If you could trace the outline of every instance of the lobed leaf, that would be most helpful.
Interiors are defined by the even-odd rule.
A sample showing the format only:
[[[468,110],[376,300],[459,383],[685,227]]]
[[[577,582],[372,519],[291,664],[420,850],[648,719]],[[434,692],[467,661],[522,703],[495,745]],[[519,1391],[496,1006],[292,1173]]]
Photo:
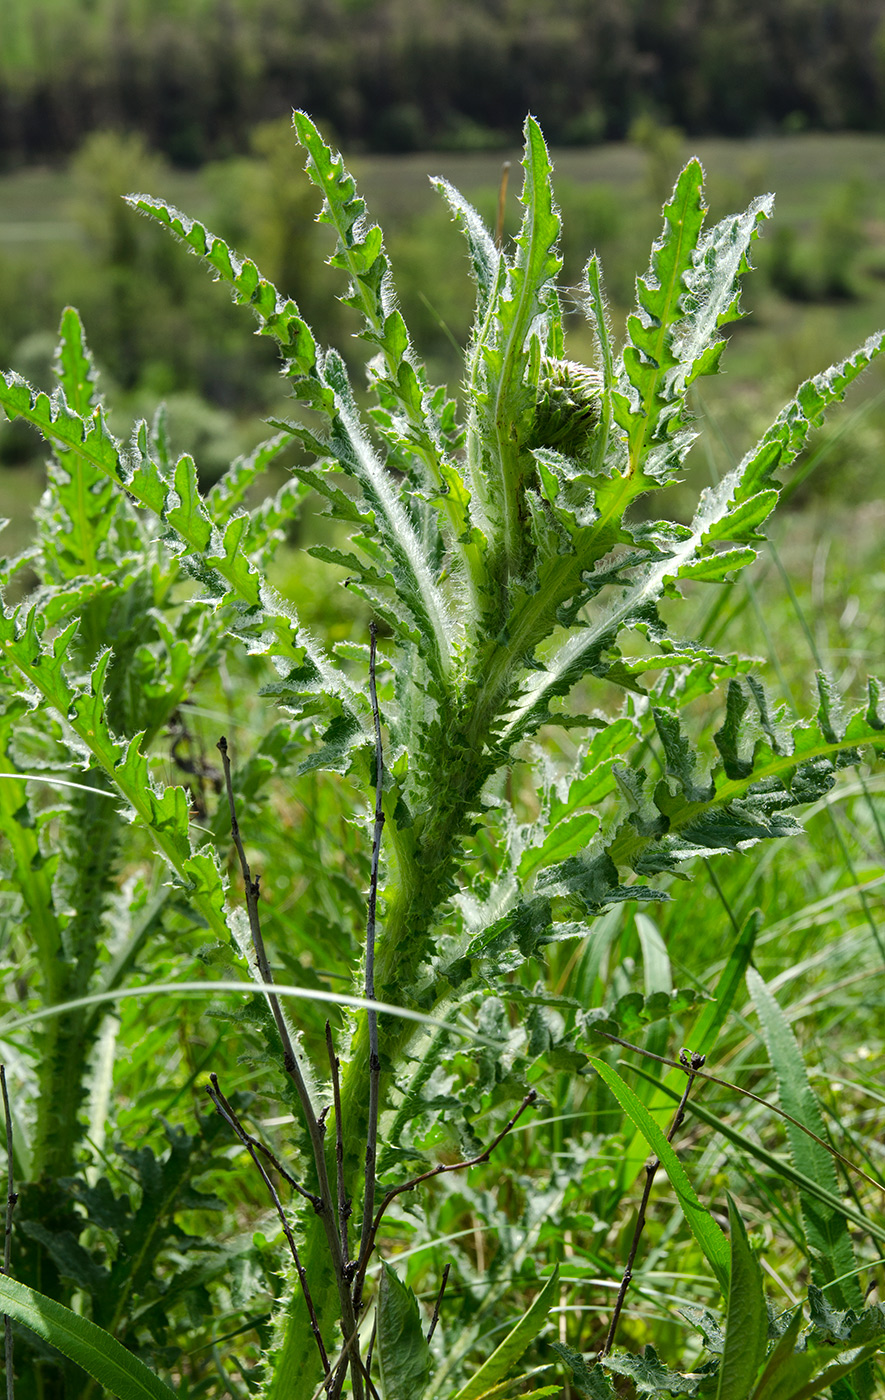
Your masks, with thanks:
[[[312,333],[292,300],[282,298],[272,283],[265,279],[251,260],[239,258],[222,239],[209,232],[199,221],[192,219],[164,201],[142,194],[126,195],[126,203],[173,232],[193,252],[205,260],[231,288],[235,301],[250,307],[261,324],[261,334],[268,334],[277,341],[287,358],[287,372],[295,379],[310,376],[316,364],[316,349]]]
[[[615,397],[615,416],[628,436],[629,474],[664,481],[670,474],[674,459],[672,439],[682,425],[682,402],[678,377],[671,372],[680,364],[674,343],[676,329],[682,318],[682,305],[706,211],[702,196],[703,170],[695,158],[681,172],[669,203],[664,208],[664,229],[653,248],[649,269],[644,278],[637,279],[637,311],[627,319],[628,341],[621,359],[628,392]],[[686,444],[677,445],[675,461],[683,454]]]
[[[521,197],[525,210],[514,262],[507,265],[471,352],[471,379],[478,410],[478,423],[468,441],[468,457],[471,462],[470,487],[483,508],[498,525],[504,556],[513,572],[519,573],[526,554],[520,526],[527,480],[533,473],[533,462],[526,450],[531,434],[542,347],[531,331],[539,314],[547,323],[546,337],[561,335],[560,319],[554,305],[554,280],[562,264],[556,252],[560,225],[552,194],[550,162],[538,124],[530,116],[525,123],[524,185]]]

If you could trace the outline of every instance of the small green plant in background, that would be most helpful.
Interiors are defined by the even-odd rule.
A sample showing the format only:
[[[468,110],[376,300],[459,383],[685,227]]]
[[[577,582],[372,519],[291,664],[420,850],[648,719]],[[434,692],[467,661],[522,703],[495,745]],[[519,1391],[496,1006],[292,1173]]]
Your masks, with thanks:
[[[527,120],[521,227],[508,255],[452,186],[437,182],[468,243],[477,299],[459,403],[428,380],[398,308],[384,244],[342,162],[302,113],[294,124],[338,245],[333,255],[370,352],[367,392],[355,386],[343,355],[319,346],[298,307],[200,224],[148,195],[129,200],[200,256],[279,347],[295,410],[265,443],[202,493],[193,459],[173,452],[163,413],[122,444],[111,434],[77,313],[64,312],[52,398],[10,373],[0,382],[0,404],[41,431],[53,453],[33,547],[5,566],[1,806],[11,1011],[0,1025],[18,1129],[15,1246],[0,1302],[19,1327],[18,1396],[218,1394],[473,1399],[511,1393],[613,1395],[611,1375],[632,1377],[641,1392],[788,1400],[821,1392],[872,1397],[885,1313],[864,1304],[849,1220],[883,1239],[861,1208],[845,1205],[789,1019],[751,964],[760,916],[739,923],[719,976],[676,986],[652,912],[708,859],[799,832],[795,813],[829,794],[840,771],[885,748],[885,715],[877,682],[845,717],[833,682],[820,675],[814,714],[788,721],[741,658],[685,634],[683,593],[725,584],[752,562],[787,471],[826,412],[885,345],[883,334],[806,384],[732,471],[700,496],[691,522],[655,515],[651,505],[678,477],[695,433],[686,397],[697,378],[715,372],[769,198],[707,229],[698,161],[678,176],[621,351],[612,344],[598,259],[588,260],[580,297],[597,345],[592,368],[569,358],[557,281],[559,222],[540,128]],[[775,1165],[802,1201],[793,1236],[811,1271],[811,1315],[769,1313],[739,1211],[730,1203],[730,1245],[719,1223],[724,1193],[704,1204],[669,1141],[727,1021],[746,975],[789,1119],[791,1158]],[[611,1226],[650,1151],[677,1193],[694,1262],[723,1299],[688,1313],[709,1354],[694,1372],[613,1348],[615,1324],[589,1348],[563,1324],[555,1351],[536,1342],[554,1305],[566,1319],[575,1184]],[[311,491],[323,501],[330,529],[309,551],[362,599],[371,620],[362,634],[311,635],[274,581],[274,553]],[[531,1129],[539,1105],[553,1118],[580,1099],[593,1130],[580,1161],[549,1153],[530,1191],[514,1172],[512,1211],[466,1176]],[[474,1231],[475,1257],[458,1265],[466,1304],[449,1316],[442,1289],[426,1318],[403,1271],[376,1256],[398,1210],[426,1245]],[[154,996],[159,1019],[192,992],[217,998],[197,1038],[179,1027],[174,1095],[137,1064],[114,1074],[114,1038],[138,1059],[139,1022],[129,1000]],[[635,905],[645,990],[613,975],[604,1006],[594,992],[623,907]],[[261,474],[292,443],[303,450],[291,480],[271,499],[250,505]],[[144,1141],[111,1149],[113,1084],[124,1084]],[[657,1078],[634,1090],[615,1067],[613,1047],[640,1043]],[[253,1095],[232,1090],[257,1078],[284,1124],[271,1149]],[[224,1345],[246,1332],[261,1342],[249,1365]],[[231,1188],[230,1157],[250,1155],[249,1187]],[[202,1084],[215,1112],[175,1117]],[[697,739],[696,713],[719,713],[712,745]],[[494,1260],[481,1259],[483,1229],[499,1232]],[[243,1232],[241,1191],[262,1228]],[[370,841],[353,824],[373,812]]]

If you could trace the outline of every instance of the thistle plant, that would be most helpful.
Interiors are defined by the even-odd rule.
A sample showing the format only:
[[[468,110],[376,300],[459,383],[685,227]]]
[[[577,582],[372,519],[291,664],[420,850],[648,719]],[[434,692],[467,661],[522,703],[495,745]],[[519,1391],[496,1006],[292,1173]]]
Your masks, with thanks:
[[[375,1296],[366,1284],[386,1210],[429,1177],[484,1160],[533,1101],[537,1009],[561,1004],[527,976],[556,942],[594,937],[594,923],[615,904],[666,900],[671,877],[704,856],[794,834],[798,810],[830,789],[840,769],[885,746],[885,713],[878,684],[846,719],[824,675],[813,715],[792,724],[771,707],[748,662],[673,630],[684,588],[725,585],[753,561],[788,469],[825,413],[885,345],[883,333],[803,386],[732,472],[701,494],[691,523],[655,516],[649,505],[678,478],[693,440],[690,386],[719,367],[723,327],[740,317],[740,285],[771,198],[707,228],[700,165],[690,161],[673,188],[621,351],[614,346],[597,258],[588,259],[580,299],[597,347],[592,368],[571,359],[565,342],[550,161],[537,123],[526,121],[521,225],[511,253],[499,248],[474,209],[444,179],[435,182],[467,240],[477,302],[459,402],[429,381],[399,308],[384,245],[345,166],[302,112],[293,122],[338,245],[332,255],[370,351],[366,394],[337,350],[321,348],[296,306],[198,222],[146,195],[128,201],[195,252],[278,344],[295,410],[266,443],[203,495],[193,459],[171,454],[161,416],[120,444],[110,432],[77,313],[65,312],[52,398],[9,373],[0,383],[2,408],[39,429],[53,452],[34,548],[5,568],[7,586],[31,570],[38,582],[0,621],[4,698],[0,824],[7,839],[7,872],[30,922],[46,1007],[118,994],[170,909],[185,910],[225,954],[230,977],[257,991],[249,1013],[277,1053],[277,1090],[299,1115],[291,1145],[301,1165],[285,1207],[275,1195],[297,1276],[279,1299],[259,1386],[268,1400],[306,1400],[315,1395],[470,1397],[493,1393],[545,1322],[556,1277],[473,1377],[434,1356],[411,1292],[385,1263]],[[372,814],[366,922],[344,1024],[312,1058],[274,968],[242,813],[278,775],[295,784],[320,769],[356,781]],[[216,814],[208,828],[194,820],[185,786],[159,778],[166,729],[221,658],[246,655],[266,669],[261,693],[282,718],[245,759],[222,742]],[[84,1316],[39,1311],[37,1284],[0,1280],[2,1306],[118,1394],[169,1395],[167,1386],[118,1344],[137,1337],[137,1317],[119,1301],[149,1282],[126,1274],[122,1254]],[[342,569],[374,619],[366,642],[323,646],[269,579],[273,552],[311,490],[323,499],[335,542],[311,546],[313,557]],[[40,1021],[38,1107],[32,1170],[35,1183],[75,1178],[82,1088],[101,1023],[97,1001]],[[437,1069],[471,1033],[511,1114],[454,1164],[420,1164],[409,1124],[442,1118],[427,1089]],[[719,989],[713,1015],[682,993],[632,1013],[636,1024],[694,1015],[693,1052],[710,1053],[734,988]],[[54,881],[45,872],[48,813],[32,806],[26,775],[79,767],[81,788],[51,813],[61,833]],[[553,1048],[589,1073],[588,1049],[624,1026],[574,1005],[557,1027]],[[697,1200],[699,1243],[727,1299],[731,1269],[751,1270],[738,1216],[731,1259],[722,1234]],[[222,1132],[237,1133],[270,1184],[266,1157],[216,1078],[210,1153]],[[689,732],[688,707],[725,685],[714,753],[703,756]],[[278,496],[249,509],[245,492],[291,443],[303,453]],[[139,877],[121,894],[117,871],[151,849],[164,862],[165,882]],[[526,760],[534,764],[538,808],[527,811],[507,776]],[[558,765],[536,745],[556,727],[570,731],[575,757]],[[646,1132],[672,1180],[681,1169],[659,1132],[660,1100]],[[32,1219],[30,1241],[49,1250],[64,1303],[77,1291]],[[87,1222],[100,1214],[94,1186],[71,1189]],[[95,927],[112,931],[113,960],[99,957]],[[232,832],[246,892],[227,874]],[[851,1309],[861,1295],[852,1282],[836,1300]]]

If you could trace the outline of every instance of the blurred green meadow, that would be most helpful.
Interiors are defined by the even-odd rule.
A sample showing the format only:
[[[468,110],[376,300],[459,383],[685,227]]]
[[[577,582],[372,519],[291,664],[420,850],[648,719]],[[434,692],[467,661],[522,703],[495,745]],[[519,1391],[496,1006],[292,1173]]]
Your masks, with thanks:
[[[205,476],[217,475],[232,453],[258,441],[264,418],[282,410],[277,368],[269,346],[257,338],[244,348],[241,322],[224,289],[207,290],[201,270],[125,207],[119,196],[135,189],[164,195],[250,255],[284,293],[295,297],[323,340],[354,346],[335,273],[317,277],[316,267],[330,239],[314,221],[316,207],[286,120],[257,129],[252,154],[185,171],[170,168],[135,136],[95,134],[64,169],[28,168],[0,178],[0,362],[48,387],[53,340],[64,304],[79,306],[107,386],[124,406],[116,431],[167,402],[174,446],[193,452]],[[674,130],[639,123],[629,144],[554,151],[556,189],[564,217],[564,282],[574,303],[567,354],[586,361],[593,353],[580,309],[582,269],[592,250],[601,255],[616,331],[623,325],[667,193],[684,158],[696,152],[704,163],[712,220],[770,190],[776,193],[775,216],[756,245],[757,274],[748,281],[744,305],[752,312],[733,335],[721,375],[704,389],[696,409],[714,419],[721,446],[717,463],[694,462],[696,471],[722,470],[801,380],[848,350],[885,322],[885,136],[841,134],[684,142]],[[463,191],[494,226],[504,153],[365,155],[352,162],[371,211],[386,231],[403,311],[433,374],[457,390],[455,347],[468,334],[473,292],[461,240],[427,176],[441,174]],[[828,428],[826,464],[803,491],[828,499],[877,495],[878,443],[885,425],[882,370],[874,369]],[[39,490],[40,447],[28,428],[0,425],[0,509],[19,533]],[[505,236],[517,228],[520,173],[514,152],[504,226]]]

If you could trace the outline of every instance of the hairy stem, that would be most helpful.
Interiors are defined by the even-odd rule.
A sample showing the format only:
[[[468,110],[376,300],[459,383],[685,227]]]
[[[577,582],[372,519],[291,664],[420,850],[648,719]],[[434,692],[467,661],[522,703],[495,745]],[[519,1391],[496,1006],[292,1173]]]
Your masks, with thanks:
[[[366,1143],[362,1226],[358,1259],[359,1267],[353,1291],[354,1311],[359,1318],[366,1265],[372,1248],[372,1225],[374,1210],[380,1087],[380,1065],[377,1011],[369,1009],[366,1016],[369,1044],[369,1098]],[[365,979],[365,997],[370,1000],[375,999],[375,964],[376,918],[380,849],[385,817],[383,806],[383,751],[376,683],[376,659],[377,627],[373,621],[370,625],[370,654],[369,679],[376,748],[376,795],[370,884],[368,904]]]

